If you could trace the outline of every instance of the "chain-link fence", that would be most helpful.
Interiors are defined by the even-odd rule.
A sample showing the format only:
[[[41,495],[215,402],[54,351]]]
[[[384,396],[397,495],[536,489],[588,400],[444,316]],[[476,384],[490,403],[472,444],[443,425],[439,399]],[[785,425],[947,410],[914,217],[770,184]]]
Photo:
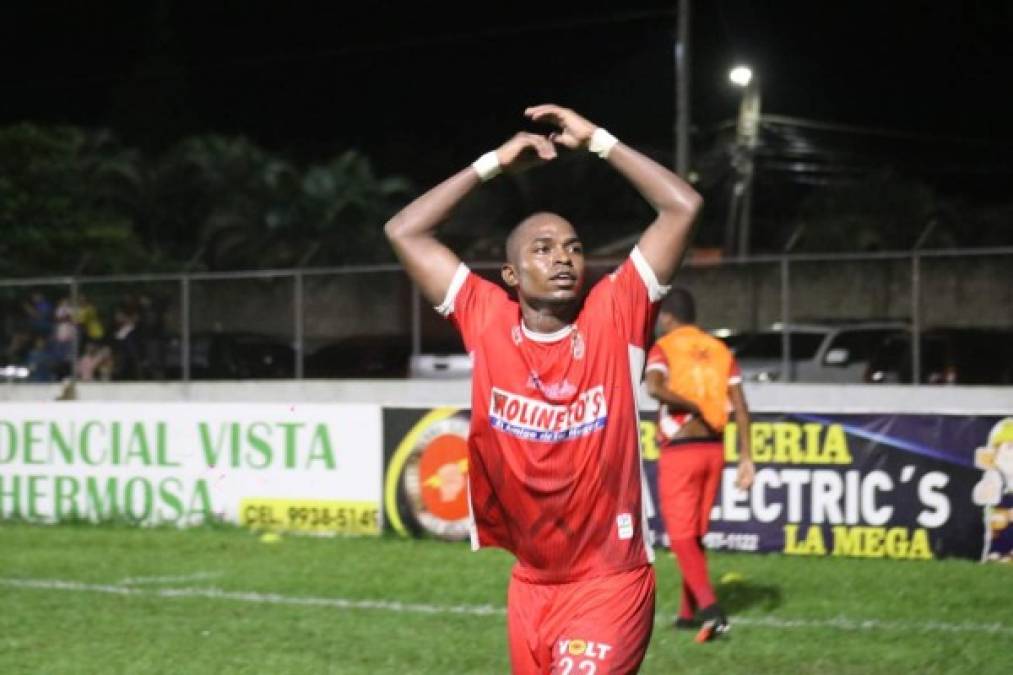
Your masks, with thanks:
[[[464,351],[452,327],[428,308],[402,270],[396,264],[341,268],[0,280],[0,347],[0,373],[7,381],[106,380],[195,380],[407,377],[413,355]],[[692,290],[698,301],[698,323],[729,341],[751,378],[790,381],[843,381],[1013,383],[1013,248],[856,255],[789,255],[686,263],[675,282]],[[597,260],[589,263],[589,284],[610,272],[619,260]],[[472,263],[471,268],[490,279],[499,279],[499,263]]]

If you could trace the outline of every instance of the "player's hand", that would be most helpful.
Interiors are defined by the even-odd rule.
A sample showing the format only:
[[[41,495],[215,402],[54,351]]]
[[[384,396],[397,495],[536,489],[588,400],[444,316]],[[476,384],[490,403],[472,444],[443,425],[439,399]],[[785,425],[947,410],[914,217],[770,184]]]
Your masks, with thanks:
[[[519,132],[496,150],[497,157],[504,171],[517,172],[555,159],[557,155],[556,148],[548,138],[537,134],[525,132]]]
[[[735,484],[738,489],[744,491],[748,490],[753,483],[755,475],[755,467],[753,461],[747,458],[741,458],[738,465]]]
[[[558,127],[559,131],[550,134],[549,139],[571,149],[586,148],[597,126],[572,110],[551,104],[542,104],[525,109],[525,115],[536,122],[547,123]]]

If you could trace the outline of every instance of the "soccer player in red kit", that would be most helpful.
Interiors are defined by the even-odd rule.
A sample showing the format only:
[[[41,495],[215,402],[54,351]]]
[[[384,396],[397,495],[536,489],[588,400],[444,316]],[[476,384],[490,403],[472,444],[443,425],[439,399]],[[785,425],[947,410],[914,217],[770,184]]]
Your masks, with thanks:
[[[409,204],[388,223],[385,230],[400,260],[427,299],[458,328],[473,362],[472,403],[468,473],[473,548],[498,545],[517,557],[508,592],[508,640],[513,673],[636,673],[645,653],[654,622],[654,559],[646,535],[636,396],[656,307],[684,252],[702,198],[680,178],[574,112],[551,104],[527,108],[526,117],[559,129],[548,137],[522,132]],[[557,215],[537,212],[510,233],[501,277],[518,298],[475,275],[435,238],[435,229],[468,193],[503,170],[514,171],[555,159],[557,146],[596,153],[621,173],[658,213],[624,264],[583,294],[584,260],[581,243],[572,225]]]
[[[730,626],[709,581],[703,538],[709,529],[710,515],[724,467],[724,430],[732,412],[737,424],[740,456],[735,485],[739,490],[749,490],[755,475],[750,446],[750,416],[741,384],[741,372],[733,354],[724,343],[697,327],[695,302],[688,289],[676,288],[670,292],[659,312],[658,326],[665,332],[648,354],[646,380],[648,392],[659,401],[658,443],[661,455],[658,464],[659,504],[671,546],[683,576],[681,604],[675,623],[676,628],[699,628],[696,641],[705,642],[726,632]]]

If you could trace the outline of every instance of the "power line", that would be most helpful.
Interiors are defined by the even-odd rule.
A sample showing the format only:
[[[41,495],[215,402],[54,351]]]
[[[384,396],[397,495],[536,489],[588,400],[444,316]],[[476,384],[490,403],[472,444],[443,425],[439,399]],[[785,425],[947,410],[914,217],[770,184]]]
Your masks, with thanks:
[[[766,123],[778,126],[788,126],[823,131],[909,140],[932,142],[941,142],[986,145],[993,146],[997,143],[996,139],[975,138],[916,133],[895,129],[872,127],[826,122],[790,116],[763,114],[760,120],[761,124]],[[1009,143],[1009,141],[1001,140],[998,143]]]

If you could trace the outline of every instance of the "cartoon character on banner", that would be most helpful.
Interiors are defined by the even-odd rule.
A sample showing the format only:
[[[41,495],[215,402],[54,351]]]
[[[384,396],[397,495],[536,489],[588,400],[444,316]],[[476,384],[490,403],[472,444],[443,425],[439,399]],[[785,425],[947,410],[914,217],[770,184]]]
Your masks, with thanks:
[[[986,446],[975,449],[975,466],[983,470],[983,475],[972,491],[972,499],[974,503],[983,507],[985,522],[985,539],[982,560],[1013,562],[1013,417],[1007,417],[998,422],[990,432]]]
[[[421,416],[397,446],[388,464],[385,480],[385,512],[390,528],[402,535],[429,535],[448,540],[466,540],[472,531],[468,493],[468,438],[470,419],[468,412],[449,407],[434,409]]]

